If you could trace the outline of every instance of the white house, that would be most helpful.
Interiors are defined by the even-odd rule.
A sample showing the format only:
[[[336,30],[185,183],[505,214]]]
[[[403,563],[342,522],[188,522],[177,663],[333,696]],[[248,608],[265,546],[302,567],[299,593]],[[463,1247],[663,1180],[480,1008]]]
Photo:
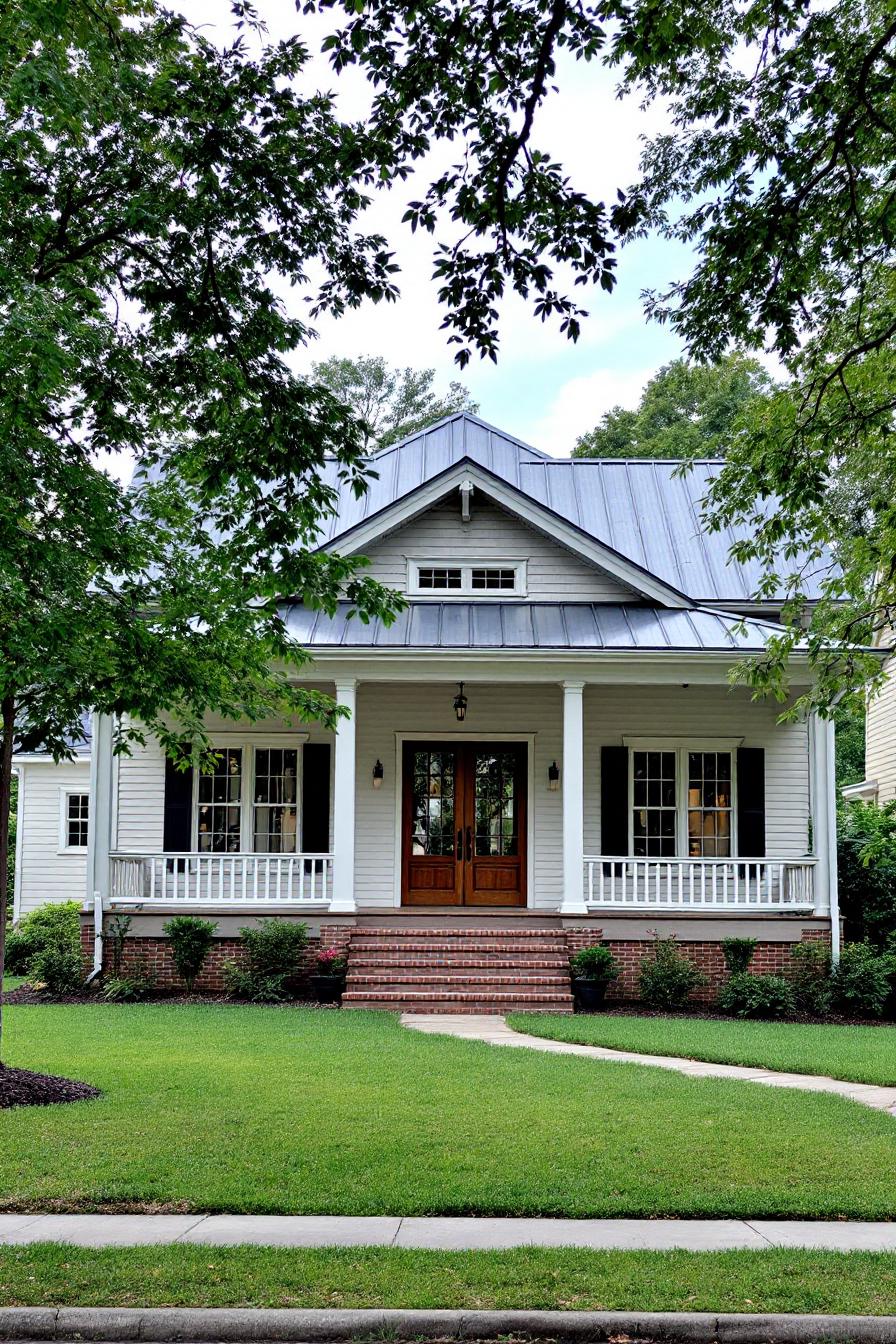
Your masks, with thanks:
[[[291,606],[285,613],[291,632],[314,657],[301,674],[351,710],[335,735],[310,725],[213,723],[220,760],[212,775],[184,775],[170,768],[157,745],[113,759],[111,722],[95,719],[90,774],[90,845],[78,867],[72,857],[71,789],[84,793],[83,767],[20,762],[24,772],[15,912],[72,894],[133,915],[132,936],[153,939],[171,910],[212,911],[225,941],[251,916],[276,912],[303,918],[314,933],[350,946],[349,1002],[390,1006],[562,1005],[569,990],[555,979],[559,953],[603,934],[629,965],[654,931],[673,933],[713,970],[721,938],[737,933],[759,938],[766,967],[783,965],[795,941],[837,937],[833,732],[830,722],[779,723],[780,709],[728,684],[731,666],[765,647],[781,604],[755,599],[760,573],[728,559],[732,536],[702,531],[698,506],[717,463],[702,462],[682,476],[671,461],[561,460],[547,456],[462,413],[375,455],[376,479],[361,500],[345,490],[320,547],[369,557],[371,574],[407,594],[407,608],[391,627]],[[482,956],[428,963],[428,949],[458,952],[464,935]],[[790,669],[796,689],[812,676],[799,650]],[[59,829],[48,828],[48,800],[54,789]]]

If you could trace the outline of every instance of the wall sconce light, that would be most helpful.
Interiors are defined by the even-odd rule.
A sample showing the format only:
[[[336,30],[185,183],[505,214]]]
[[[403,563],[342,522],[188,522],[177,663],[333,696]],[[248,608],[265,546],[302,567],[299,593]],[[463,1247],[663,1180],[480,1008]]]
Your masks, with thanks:
[[[555,759],[548,769],[548,787],[550,791],[559,791],[560,771]]]
[[[461,680],[458,685],[459,687],[458,692],[454,698],[453,705],[457,721],[462,723],[465,719],[468,701],[464,693],[464,684]]]
[[[378,789],[382,786],[384,775],[384,768],[381,761],[377,759],[372,771],[372,784],[374,789]]]

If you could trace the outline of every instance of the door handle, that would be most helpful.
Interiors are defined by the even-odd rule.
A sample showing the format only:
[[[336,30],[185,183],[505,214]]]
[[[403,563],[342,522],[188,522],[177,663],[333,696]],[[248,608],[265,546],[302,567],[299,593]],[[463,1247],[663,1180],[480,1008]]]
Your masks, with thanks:
[[[467,862],[471,862],[473,858],[472,826],[467,826],[466,831],[466,858]]]
[[[457,862],[461,862],[463,859],[463,829],[459,828],[457,832],[456,851],[456,858]]]

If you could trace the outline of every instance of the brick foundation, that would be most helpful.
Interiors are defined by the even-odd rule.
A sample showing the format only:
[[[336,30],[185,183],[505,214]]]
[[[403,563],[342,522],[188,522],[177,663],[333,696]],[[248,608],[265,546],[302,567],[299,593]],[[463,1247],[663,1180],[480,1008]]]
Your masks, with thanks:
[[[691,997],[692,1001],[700,1003],[712,1002],[727,978],[721,941],[692,941],[679,939],[678,944],[681,951],[693,961],[707,978],[707,984],[694,992]],[[649,954],[650,940],[615,941],[608,938],[607,945],[622,967],[622,974],[608,989],[607,999],[632,1001],[638,999],[638,979],[641,959]],[[751,973],[788,976],[792,968],[792,952],[795,942],[758,941],[749,969]],[[581,948],[602,940],[602,929],[588,928],[584,929],[567,929],[567,939],[571,956]],[[803,929],[799,941],[816,941],[830,943],[830,932],[822,929]]]

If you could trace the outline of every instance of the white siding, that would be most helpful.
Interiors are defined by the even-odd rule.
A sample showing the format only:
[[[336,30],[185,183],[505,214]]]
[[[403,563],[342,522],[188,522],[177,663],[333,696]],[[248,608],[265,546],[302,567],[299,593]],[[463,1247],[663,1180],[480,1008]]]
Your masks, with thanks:
[[[490,502],[474,495],[471,522],[463,524],[457,500],[441,503],[365,550],[372,564],[365,573],[398,590],[407,591],[407,557],[458,560],[521,559],[528,560],[528,597],[533,600],[614,602],[632,600],[632,591],[620,582]]]
[[[16,909],[18,918],[45,903],[85,899],[86,883],[86,856],[84,851],[61,852],[61,795],[63,790],[72,789],[86,793],[89,789],[89,760],[72,762],[28,764],[20,765],[20,788],[24,789],[21,825],[20,865]]]
[[[866,723],[866,754],[865,779],[878,781],[878,799],[880,803],[886,803],[896,797],[896,659],[889,659],[886,666],[887,677],[880,690],[869,702]]]

